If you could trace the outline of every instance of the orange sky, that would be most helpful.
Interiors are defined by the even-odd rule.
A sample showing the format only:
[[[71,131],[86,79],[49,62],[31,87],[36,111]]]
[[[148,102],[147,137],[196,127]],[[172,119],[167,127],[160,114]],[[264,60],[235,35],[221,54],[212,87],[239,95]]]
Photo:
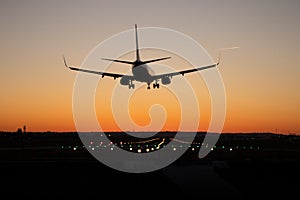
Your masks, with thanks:
[[[133,28],[136,22],[141,27],[151,26],[169,28],[185,33],[204,46],[214,60],[217,58],[217,50],[222,47],[241,46],[239,50],[223,54],[220,70],[226,91],[227,102],[226,116],[223,132],[263,132],[300,133],[300,89],[300,68],[299,64],[300,30],[300,5],[298,1],[225,1],[190,1],[160,2],[160,8],[155,5],[159,2],[135,3],[128,0],[117,3],[106,1],[95,1],[88,4],[84,1],[77,1],[73,3],[59,1],[26,3],[11,1],[1,1],[0,6],[1,43],[0,54],[0,90],[1,94],[0,105],[0,130],[14,131],[26,124],[28,131],[75,131],[72,110],[72,94],[76,73],[63,67],[62,54],[66,55],[71,65],[79,66],[90,51],[102,41],[114,34]],[[138,89],[130,102],[130,113],[134,121],[140,125],[146,125],[149,121],[148,109],[155,103],[164,105],[168,115],[163,130],[177,130],[180,119],[180,109],[166,87],[159,90],[150,91]],[[119,81],[107,78],[97,89],[95,97],[95,106],[98,119],[102,127],[108,130],[117,130],[118,128],[112,118],[109,102],[109,92]],[[191,74],[184,77],[194,86],[197,85],[196,95],[200,109],[199,130],[204,131],[208,128],[211,115],[210,97],[204,82],[198,75]],[[182,66],[176,59],[164,63],[172,66],[176,69],[186,69],[187,65]],[[142,58],[162,57],[161,51],[154,54],[144,52]],[[115,72],[124,72],[124,65],[112,65],[110,69]],[[173,78],[173,81],[180,81],[181,77]],[[134,59],[132,55],[127,55],[128,60]],[[101,95],[108,93],[105,98]]]

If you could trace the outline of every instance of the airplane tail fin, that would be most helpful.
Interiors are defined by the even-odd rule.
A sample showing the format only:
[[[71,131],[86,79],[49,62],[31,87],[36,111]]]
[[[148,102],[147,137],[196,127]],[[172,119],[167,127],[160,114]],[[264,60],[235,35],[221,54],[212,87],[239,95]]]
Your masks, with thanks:
[[[137,24],[135,24],[135,28],[136,40],[136,58],[139,62],[140,60],[139,48],[138,41],[138,37],[137,28]],[[165,58],[160,58],[146,61],[142,61],[143,64],[155,62],[162,60],[168,59],[172,57],[163,57]]]
[[[128,64],[132,64],[130,65],[136,64],[136,62],[137,60],[139,64],[143,64],[155,62],[171,58],[172,57],[166,57],[154,59],[145,61],[141,61],[140,59],[139,48],[138,41],[137,24],[135,24],[135,30],[136,46],[136,61],[132,62],[133,61],[129,61],[113,59],[101,58],[104,60],[115,62],[123,63]]]
[[[138,42],[138,37],[137,28],[137,24],[135,24],[135,28],[136,42],[136,60],[140,61],[139,49]]]
[[[136,60],[140,61],[139,49],[138,42],[137,26],[137,24],[135,24],[135,29],[136,45]],[[105,60],[115,62],[123,63],[127,64],[131,64],[131,65],[135,63],[135,62],[120,60],[112,59],[102,58],[102,60]]]

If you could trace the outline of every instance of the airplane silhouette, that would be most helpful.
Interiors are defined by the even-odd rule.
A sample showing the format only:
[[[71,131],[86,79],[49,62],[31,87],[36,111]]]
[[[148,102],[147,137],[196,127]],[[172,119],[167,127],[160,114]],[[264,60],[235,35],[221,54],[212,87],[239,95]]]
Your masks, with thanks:
[[[128,64],[132,65],[132,75],[104,72],[96,71],[68,66],[65,57],[63,56],[65,66],[71,70],[95,74],[103,76],[102,78],[106,76],[115,78],[121,78],[120,83],[122,85],[126,85],[130,90],[135,88],[133,81],[143,82],[147,83],[147,89],[150,89],[150,85],[153,81],[153,88],[159,88],[159,79],[163,85],[167,85],[171,83],[171,79],[173,76],[182,75],[189,73],[207,69],[215,67],[219,65],[220,61],[220,56],[217,63],[211,65],[190,69],[175,72],[160,74],[156,75],[154,72],[147,64],[171,58],[172,57],[166,57],[143,61],[140,58],[138,43],[137,24],[135,24],[136,48],[136,60],[132,62],[133,61],[128,61],[112,59],[102,58],[104,60]]]

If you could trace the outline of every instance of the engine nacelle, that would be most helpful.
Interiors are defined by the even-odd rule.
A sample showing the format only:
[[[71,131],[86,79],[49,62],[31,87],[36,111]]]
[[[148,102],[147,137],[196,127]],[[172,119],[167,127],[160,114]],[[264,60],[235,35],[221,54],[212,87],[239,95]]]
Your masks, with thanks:
[[[130,81],[130,78],[126,77],[123,76],[120,81],[121,85],[129,85]]]
[[[163,85],[166,85],[171,83],[171,79],[170,78],[166,76],[167,77],[163,77],[161,80]]]

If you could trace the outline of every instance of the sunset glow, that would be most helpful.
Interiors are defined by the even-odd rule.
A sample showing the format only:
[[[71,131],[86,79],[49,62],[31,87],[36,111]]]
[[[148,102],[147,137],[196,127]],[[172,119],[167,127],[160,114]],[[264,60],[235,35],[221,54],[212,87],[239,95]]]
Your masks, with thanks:
[[[14,131],[26,124],[27,131],[76,131],[72,108],[72,96],[77,73],[69,70],[63,65],[62,54],[66,55],[70,65],[79,66],[94,47],[112,35],[132,28],[136,22],[142,27],[162,27],[176,30],[188,35],[205,48],[213,60],[217,61],[219,49],[227,47],[241,47],[222,54],[221,64],[218,69],[222,77],[226,93],[226,117],[223,132],[271,132],[300,134],[300,92],[299,87],[300,83],[299,50],[300,43],[299,8],[299,1],[263,3],[259,1],[244,2],[234,1],[236,7],[221,1],[216,4],[208,2],[194,1],[187,3],[183,1],[167,2],[160,3],[161,7],[155,7],[155,4],[147,5],[147,10],[155,10],[155,14],[144,10],[145,5],[136,3],[130,7],[127,1],[119,2],[120,6],[106,0],[101,6],[94,2],[88,5],[83,1],[75,3],[71,8],[66,1],[62,5],[59,1],[28,3],[5,1],[0,4],[1,16],[0,21],[2,33],[0,39],[1,46],[0,53],[1,62],[0,85],[1,96],[0,103],[0,131]],[[129,103],[129,111],[133,121],[142,127],[151,123],[150,107],[159,103],[165,110],[158,108],[154,113],[155,120],[162,121],[166,118],[162,131],[176,131],[180,128],[181,114],[180,105],[173,93],[165,85],[158,89],[148,91],[145,85],[135,91]],[[112,90],[120,81],[106,76],[99,84],[95,93],[95,110],[100,126],[106,131],[121,131],[114,119],[111,107]],[[203,78],[197,73],[184,76],[173,77],[171,85],[187,79],[196,95],[200,115],[198,131],[207,131],[211,118],[211,98]],[[173,59],[161,62],[177,71],[192,67],[188,62],[175,55],[171,55]],[[141,58],[150,58],[168,56],[168,52],[144,50]],[[131,66],[113,63],[108,69],[117,73],[125,73]],[[126,60],[134,60],[134,53],[122,56]],[[190,107],[190,112],[194,112],[195,108]],[[122,86],[124,90],[128,90],[127,86]],[[141,34],[140,43],[144,42]],[[215,12],[208,12],[213,8]],[[134,35],[131,42],[134,44]],[[152,67],[157,70],[157,65]]]

